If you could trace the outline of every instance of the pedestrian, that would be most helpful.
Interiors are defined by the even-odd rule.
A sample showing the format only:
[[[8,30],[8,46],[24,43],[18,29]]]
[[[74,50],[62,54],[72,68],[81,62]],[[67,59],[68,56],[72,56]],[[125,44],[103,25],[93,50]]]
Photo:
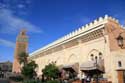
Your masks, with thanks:
[[[82,79],[82,83],[84,83],[85,79],[85,76],[82,72],[81,81]]]
[[[42,82],[45,82],[45,78],[43,74],[42,77]]]
[[[89,83],[91,82],[91,80],[90,76],[87,76],[86,82]]]

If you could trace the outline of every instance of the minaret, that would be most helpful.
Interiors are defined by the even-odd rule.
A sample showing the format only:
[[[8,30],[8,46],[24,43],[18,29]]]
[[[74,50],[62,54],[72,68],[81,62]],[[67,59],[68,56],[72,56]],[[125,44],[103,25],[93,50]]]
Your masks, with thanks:
[[[20,73],[21,71],[20,70],[21,66],[19,62],[19,54],[23,52],[27,52],[28,42],[28,38],[26,34],[26,30],[21,30],[21,31],[17,37],[16,42],[15,52],[14,57],[13,67],[12,71],[16,73]]]

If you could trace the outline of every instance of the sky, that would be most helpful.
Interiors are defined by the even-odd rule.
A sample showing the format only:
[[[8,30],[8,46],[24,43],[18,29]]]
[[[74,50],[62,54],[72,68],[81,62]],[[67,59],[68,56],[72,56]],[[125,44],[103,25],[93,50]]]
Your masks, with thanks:
[[[125,0],[0,0],[0,62],[7,61],[13,61],[15,46],[16,38],[20,30],[25,28],[27,30],[27,34],[29,38],[28,52],[31,53],[36,50],[48,44],[65,35],[77,29],[86,24],[87,24],[96,19],[107,14],[110,16],[117,18],[122,25],[124,25],[125,23]]]

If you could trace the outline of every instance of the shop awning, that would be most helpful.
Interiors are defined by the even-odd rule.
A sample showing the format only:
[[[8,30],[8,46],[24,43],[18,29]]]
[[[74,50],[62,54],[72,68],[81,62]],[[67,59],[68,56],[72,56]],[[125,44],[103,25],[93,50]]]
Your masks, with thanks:
[[[74,63],[72,64],[65,65],[64,64],[63,69],[68,70],[72,70],[76,72],[77,74],[79,70],[79,64],[78,63]]]
[[[80,66],[80,70],[84,72],[92,72],[90,71],[94,72],[99,71],[97,72],[102,72],[103,74],[104,70],[104,66],[103,62],[105,61],[101,60],[97,62],[97,65],[95,61],[89,61],[85,62]]]

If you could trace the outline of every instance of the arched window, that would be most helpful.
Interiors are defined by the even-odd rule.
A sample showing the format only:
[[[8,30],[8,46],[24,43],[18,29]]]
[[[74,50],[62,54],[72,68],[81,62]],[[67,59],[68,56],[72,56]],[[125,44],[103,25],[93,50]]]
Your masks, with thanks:
[[[91,60],[94,60],[94,54],[91,54]]]
[[[97,60],[103,60],[103,56],[102,52],[96,49],[92,49],[89,53],[88,55],[89,55],[88,59],[91,60],[95,60],[95,55],[97,58]]]
[[[103,53],[99,52],[99,59],[102,59],[102,54]]]
[[[122,67],[122,65],[121,61],[118,61],[118,67]]]
[[[99,55],[102,55],[101,51],[100,53],[99,51]]]
[[[98,59],[98,56],[95,56],[95,59]]]

